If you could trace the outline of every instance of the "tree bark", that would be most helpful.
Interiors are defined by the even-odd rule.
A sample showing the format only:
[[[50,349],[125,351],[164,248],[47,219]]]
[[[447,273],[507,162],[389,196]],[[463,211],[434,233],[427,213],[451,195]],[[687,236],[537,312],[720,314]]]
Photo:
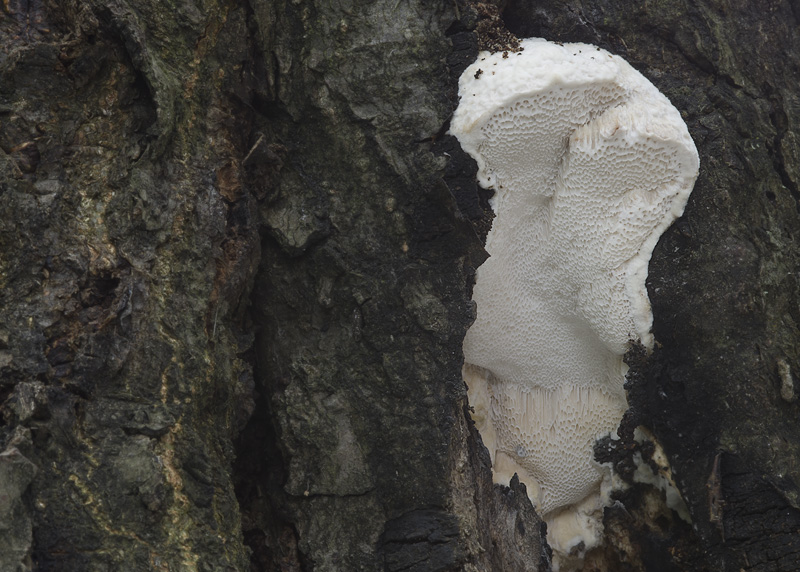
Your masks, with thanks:
[[[701,155],[701,173],[684,215],[662,238],[651,260],[649,283],[658,347],[652,356],[633,355],[621,444],[597,452],[628,476],[635,453],[649,460],[655,449],[630,440],[634,427],[645,426],[665,450],[693,523],[681,521],[657,489],[635,482],[605,514],[607,545],[589,556],[585,570],[792,570],[800,568],[797,393],[798,350],[799,112],[798,16],[789,0],[760,4],[738,1],[661,2],[509,0],[500,9],[457,1],[242,1],[10,0],[0,18],[0,570],[549,570],[541,522],[520,485],[492,486],[488,456],[469,417],[460,345],[475,312],[469,297],[475,270],[486,257],[480,242],[492,221],[485,194],[474,183],[475,166],[445,132],[457,99],[457,77],[483,46],[506,33],[592,43],[625,57],[681,109]]]

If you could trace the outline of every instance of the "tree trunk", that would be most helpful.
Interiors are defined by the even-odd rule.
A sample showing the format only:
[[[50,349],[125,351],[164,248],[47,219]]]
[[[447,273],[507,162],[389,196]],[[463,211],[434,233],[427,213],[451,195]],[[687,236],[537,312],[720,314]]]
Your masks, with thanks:
[[[800,230],[799,19],[790,1],[760,2],[507,1],[494,19],[492,8],[463,1],[243,1],[9,0],[0,19],[0,372],[0,570],[549,570],[541,523],[520,484],[493,486],[487,453],[469,417],[460,345],[475,312],[469,297],[475,270],[486,257],[481,244],[491,220],[486,194],[475,186],[475,166],[445,132],[457,99],[457,79],[482,44],[504,33],[592,43],[625,57],[681,109],[701,155],[701,173],[684,215],[662,238],[651,260],[649,286],[658,349],[649,357],[631,354],[629,405],[619,446],[598,447],[598,455],[629,477],[634,454],[650,460],[655,449],[630,440],[634,427],[645,426],[665,450],[693,524],[684,523],[655,488],[634,482],[605,513],[606,546],[587,557],[585,570],[799,570],[800,437],[794,372],[800,371],[797,234]]]

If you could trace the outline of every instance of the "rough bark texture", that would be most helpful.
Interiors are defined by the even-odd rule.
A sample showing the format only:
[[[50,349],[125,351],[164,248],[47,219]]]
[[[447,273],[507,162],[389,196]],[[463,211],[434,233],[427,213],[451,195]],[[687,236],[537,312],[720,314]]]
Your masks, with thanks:
[[[470,286],[490,221],[485,198],[474,186],[474,166],[446,133],[458,75],[478,47],[510,41],[489,8],[456,1],[238,1],[12,0],[2,4],[0,34],[0,570],[548,570],[541,526],[521,485],[492,486],[488,458],[470,421],[461,376],[461,342],[471,319]],[[682,110],[701,155],[701,174],[684,217],[664,237],[652,258],[649,284],[659,349],[634,364],[625,436],[638,423],[648,426],[667,451],[695,526],[683,524],[652,489],[636,484],[606,514],[609,547],[587,559],[587,570],[791,570],[800,568],[799,441],[795,379],[798,362],[798,217],[800,166],[798,18],[790,3],[569,1],[518,2],[509,1],[498,15],[519,36],[591,42],[626,57]],[[607,454],[623,470],[639,446],[625,441]]]
[[[252,372],[243,354],[252,345],[252,330],[243,320],[249,285],[260,254],[254,198],[237,180],[248,132],[235,91],[248,59],[246,10],[231,5],[182,3],[168,8],[159,2],[33,2],[6,2],[0,32],[0,202],[2,373],[4,463],[15,479],[1,482],[10,498],[26,507],[25,518],[5,520],[2,527],[15,533],[14,554],[3,552],[2,569],[76,570],[239,570],[247,568],[247,554],[241,542],[240,515],[231,479],[232,441],[252,411]],[[31,481],[29,467],[24,458],[39,469]]]
[[[446,33],[462,30],[452,6],[419,2],[361,2],[257,5],[253,11],[261,49],[268,57],[263,113],[254,118],[265,142],[281,153],[280,171],[261,206],[261,220],[265,228],[261,262],[253,298],[255,320],[260,327],[256,348],[258,381],[263,400],[240,444],[276,439],[277,447],[249,479],[273,484],[263,492],[247,489],[242,496],[247,533],[261,555],[260,566],[269,568],[290,527],[297,537],[297,566],[323,570],[385,570],[537,569],[541,557],[540,524],[520,488],[508,493],[492,486],[486,456],[478,453],[475,433],[465,415],[466,396],[461,374],[461,342],[473,315],[469,294],[472,273],[485,256],[469,218],[487,226],[473,179],[458,170],[471,167],[451,139],[443,137],[456,95],[447,56],[458,71],[475,53],[475,36],[464,31],[456,54]],[[455,180],[464,215],[443,179]],[[452,150],[463,159],[448,171],[446,158]],[[270,528],[275,514],[287,525]]]

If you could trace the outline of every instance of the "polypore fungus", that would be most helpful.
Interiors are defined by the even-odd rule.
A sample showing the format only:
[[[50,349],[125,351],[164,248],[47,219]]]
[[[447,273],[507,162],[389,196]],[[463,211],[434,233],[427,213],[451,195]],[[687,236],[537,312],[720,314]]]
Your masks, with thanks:
[[[496,216],[485,246],[491,257],[479,268],[473,296],[478,314],[464,341],[465,370],[478,426],[494,461],[495,481],[507,482],[516,471],[550,526],[550,544],[562,555],[590,548],[599,538],[600,484],[611,475],[592,458],[595,439],[615,431],[626,408],[623,355],[632,339],[652,346],[652,316],[645,284],[649,259],[660,235],[683,210],[698,173],[698,154],[679,112],[652,84],[623,60],[589,44],[558,44],[528,38],[519,54],[483,54],[460,76],[460,103],[451,122],[451,132],[478,163],[478,182],[496,192],[491,203]]]

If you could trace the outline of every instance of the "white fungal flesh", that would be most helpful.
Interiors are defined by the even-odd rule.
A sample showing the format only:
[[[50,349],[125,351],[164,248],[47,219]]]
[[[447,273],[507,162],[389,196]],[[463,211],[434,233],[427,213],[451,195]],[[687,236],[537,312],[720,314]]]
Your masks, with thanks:
[[[527,485],[532,498],[551,523],[570,521],[569,530],[575,529],[575,518],[564,516],[567,507],[602,507],[598,494],[608,472],[593,461],[594,440],[615,431],[625,409],[623,355],[631,338],[651,346],[651,312],[645,284],[647,265],[659,236],[683,210],[698,172],[698,154],[680,114],[656,88],[622,59],[585,43],[558,45],[539,39],[527,39],[520,54],[481,54],[459,79],[460,103],[451,123],[451,131],[478,163],[480,185],[496,190],[492,203],[496,216],[485,247],[491,256],[478,271],[473,297],[477,304],[477,318],[464,340],[465,374],[473,396],[483,393],[484,422],[478,424],[495,463],[495,480],[506,483],[516,471]],[[588,549],[597,538],[598,522],[587,522],[580,532],[559,541],[557,530],[551,536],[565,550],[581,542]]]

